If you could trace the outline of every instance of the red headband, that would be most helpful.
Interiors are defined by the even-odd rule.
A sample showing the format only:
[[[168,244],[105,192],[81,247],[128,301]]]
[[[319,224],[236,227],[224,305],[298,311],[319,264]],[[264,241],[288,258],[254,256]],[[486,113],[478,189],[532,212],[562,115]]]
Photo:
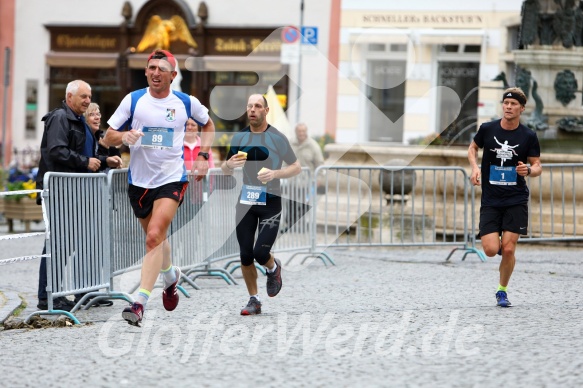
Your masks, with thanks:
[[[174,71],[176,68],[176,60],[172,53],[166,50],[155,50],[150,54],[147,61],[148,64],[151,59],[164,59],[170,63]]]

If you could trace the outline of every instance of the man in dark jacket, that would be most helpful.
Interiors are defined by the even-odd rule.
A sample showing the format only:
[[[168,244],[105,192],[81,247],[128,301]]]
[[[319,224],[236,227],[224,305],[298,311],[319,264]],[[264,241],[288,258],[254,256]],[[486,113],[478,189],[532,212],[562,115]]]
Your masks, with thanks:
[[[86,126],[83,114],[91,102],[91,86],[82,80],[75,80],[68,84],[66,90],[66,98],[61,107],[50,112],[41,119],[45,122],[43,137],[41,143],[41,155],[36,183],[38,189],[43,189],[43,179],[46,172],[72,172],[83,173],[89,171],[96,172],[102,164],[98,158],[83,155],[86,139]],[[47,284],[46,260],[43,256],[40,263],[38,296],[39,302],[37,307],[42,310],[48,309],[46,288]],[[75,304],[64,298],[56,298],[53,305],[53,309],[70,311]],[[43,250],[43,255],[46,254],[46,245]],[[40,201],[39,195],[36,201]]]

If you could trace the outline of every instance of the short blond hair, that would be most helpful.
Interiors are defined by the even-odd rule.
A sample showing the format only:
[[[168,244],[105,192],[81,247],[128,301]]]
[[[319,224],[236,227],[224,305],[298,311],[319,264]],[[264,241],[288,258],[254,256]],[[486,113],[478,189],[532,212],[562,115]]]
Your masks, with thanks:
[[[515,94],[522,98],[524,102],[522,105],[525,106],[527,102],[527,98],[524,92],[523,91],[520,87],[511,87],[504,90],[503,96],[505,96],[509,93]]]
[[[100,110],[100,108],[98,104],[94,102],[93,102],[89,104],[87,109],[84,114],[85,118],[89,117],[90,113],[92,113],[98,110]]]

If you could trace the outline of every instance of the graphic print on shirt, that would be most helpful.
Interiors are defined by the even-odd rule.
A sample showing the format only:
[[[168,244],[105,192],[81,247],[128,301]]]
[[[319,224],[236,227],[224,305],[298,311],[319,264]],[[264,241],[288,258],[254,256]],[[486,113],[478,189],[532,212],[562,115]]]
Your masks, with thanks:
[[[491,151],[495,152],[497,154],[495,158],[501,159],[501,163],[500,166],[503,166],[505,161],[508,160],[512,160],[513,156],[514,155],[518,156],[518,154],[513,150],[520,145],[518,144],[513,146],[509,146],[507,141],[506,139],[502,145],[494,135],[494,138],[497,143],[497,144],[501,146],[500,148],[491,149]]]
[[[510,166],[504,167],[504,163],[508,160],[512,161],[513,155],[518,156],[514,148],[519,147],[519,143],[511,147],[506,139],[502,144],[494,135],[494,139],[500,148],[491,149],[492,152],[496,153],[496,158],[500,160],[500,166],[492,165],[490,167],[490,177],[489,182],[494,185],[517,185],[517,175],[515,166]]]
[[[172,122],[176,120],[176,110],[174,109],[166,109],[166,121]]]

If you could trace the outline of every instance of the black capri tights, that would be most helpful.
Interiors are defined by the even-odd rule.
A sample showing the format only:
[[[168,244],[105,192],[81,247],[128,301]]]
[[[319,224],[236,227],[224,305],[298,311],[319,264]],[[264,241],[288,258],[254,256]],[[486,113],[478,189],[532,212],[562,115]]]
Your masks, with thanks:
[[[266,205],[245,205],[238,202],[236,206],[236,234],[240,249],[241,265],[246,266],[252,265],[254,259],[261,265],[265,265],[270,258],[270,252],[278,234],[281,216],[281,197],[271,197],[266,200]],[[255,235],[258,227],[257,239],[255,242]]]

